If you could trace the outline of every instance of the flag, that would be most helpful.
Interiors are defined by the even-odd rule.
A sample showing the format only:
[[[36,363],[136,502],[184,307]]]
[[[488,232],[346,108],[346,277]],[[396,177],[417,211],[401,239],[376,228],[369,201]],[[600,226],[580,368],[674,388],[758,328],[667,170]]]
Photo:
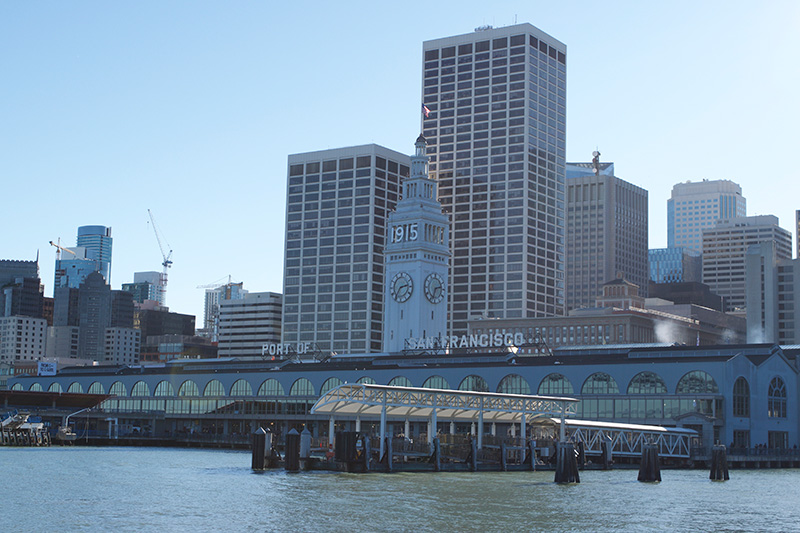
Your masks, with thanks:
[[[428,118],[430,113],[430,111],[428,107],[423,103],[422,106],[422,112],[424,116],[424,118]]]

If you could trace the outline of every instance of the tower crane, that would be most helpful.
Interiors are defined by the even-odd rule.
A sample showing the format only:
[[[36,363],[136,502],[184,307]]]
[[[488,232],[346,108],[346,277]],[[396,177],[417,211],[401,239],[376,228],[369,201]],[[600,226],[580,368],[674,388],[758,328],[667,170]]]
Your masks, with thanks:
[[[163,270],[160,278],[161,284],[162,298],[161,305],[165,305],[166,301],[166,291],[168,275],[168,268],[170,268],[173,263],[171,259],[173,251],[167,242],[167,248],[170,248],[168,253],[165,253],[161,238],[153,215],[150,209],[147,209],[149,216],[159,247],[163,260],[162,264]]]
[[[57,259],[61,260],[60,259],[61,257],[61,252],[67,252],[71,254],[77,258],[78,257],[76,253],[74,251],[60,245],[60,238],[58,244],[53,242],[54,241],[49,241],[49,244],[57,248]]]

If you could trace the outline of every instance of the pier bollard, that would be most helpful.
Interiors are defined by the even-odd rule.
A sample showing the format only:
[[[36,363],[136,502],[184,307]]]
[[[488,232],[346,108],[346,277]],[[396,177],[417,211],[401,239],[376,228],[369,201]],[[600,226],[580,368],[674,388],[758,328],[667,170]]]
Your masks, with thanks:
[[[559,442],[557,445],[557,461],[554,481],[557,483],[580,483],[580,476],[578,470],[576,451],[572,442]]]
[[[428,462],[434,464],[434,471],[438,472],[441,470],[440,441],[438,437],[435,437],[431,444],[431,456]]]
[[[711,469],[709,479],[716,481],[725,481],[730,479],[729,476],[727,458],[726,446],[721,444],[715,444],[712,449]]]
[[[535,441],[532,440],[528,442],[528,453],[530,460],[530,467],[531,471],[536,471],[536,450]]]
[[[312,436],[310,431],[306,428],[304,428],[300,435],[300,442],[299,455],[300,461],[304,469],[308,469],[310,466],[311,446],[311,442]]]
[[[252,457],[251,466],[252,470],[258,470],[256,471],[264,470],[265,466],[266,450],[266,431],[260,427],[252,434]]]
[[[601,443],[601,458],[604,470],[610,470],[612,463],[612,452],[610,443],[604,439]]]
[[[286,447],[284,459],[285,465],[285,470],[288,472],[295,472],[299,471],[300,447],[300,435],[295,428],[293,429],[286,434]]]
[[[650,442],[642,445],[642,454],[639,473],[638,476],[638,481],[643,482],[660,482],[661,480],[659,457],[657,444]]]
[[[385,449],[383,458],[381,458],[381,463],[385,464],[388,472],[393,472],[393,462],[392,437],[385,437],[384,440],[385,445],[384,448]]]
[[[470,462],[470,467],[473,472],[477,471],[478,467],[478,462],[477,443],[475,439],[470,438],[470,454],[469,458]]]

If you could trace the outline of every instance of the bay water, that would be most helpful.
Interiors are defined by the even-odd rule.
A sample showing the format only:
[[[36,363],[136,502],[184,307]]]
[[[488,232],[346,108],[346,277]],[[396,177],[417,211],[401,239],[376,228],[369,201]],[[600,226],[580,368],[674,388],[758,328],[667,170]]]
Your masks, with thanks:
[[[580,484],[554,485],[552,472],[476,473],[412,473],[374,474],[251,472],[249,452],[239,451],[120,447],[98,448],[77,446],[42,448],[0,448],[0,531],[311,531],[591,531],[595,532],[626,531],[800,531],[800,470],[732,470],[730,482],[710,482],[707,470],[664,470],[661,483],[639,483],[636,470],[582,471]]]

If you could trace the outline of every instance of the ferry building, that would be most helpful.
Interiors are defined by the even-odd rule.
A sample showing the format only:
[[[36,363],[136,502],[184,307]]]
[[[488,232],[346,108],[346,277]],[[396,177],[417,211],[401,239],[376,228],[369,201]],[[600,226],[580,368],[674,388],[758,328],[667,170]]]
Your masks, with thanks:
[[[156,365],[75,367],[62,369],[53,376],[17,376],[7,379],[10,392],[49,392],[53,404],[40,406],[37,413],[55,426],[62,423],[63,412],[55,408],[59,400],[74,394],[102,395],[100,405],[76,415],[71,421],[89,435],[121,435],[132,430],[155,439],[191,435],[196,439],[240,436],[243,441],[258,427],[267,427],[279,438],[293,428],[307,427],[316,438],[330,437],[331,430],[350,429],[369,431],[379,422],[354,413],[334,418],[310,412],[317,399],[341,385],[357,383],[484,393],[570,397],[578,400],[573,419],[694,429],[700,437],[696,444],[707,450],[717,441],[738,448],[792,449],[800,439],[800,382],[798,360],[800,347],[759,344],[700,346],[641,344],[567,347],[550,350],[538,338],[527,339],[517,332],[489,328],[480,335],[448,336],[446,303],[449,256],[448,220],[437,200],[436,182],[428,178],[425,138],[418,137],[409,175],[403,182],[403,196],[387,220],[383,338],[384,353],[356,354],[321,353],[306,343],[264,347],[262,360],[215,359],[170,361]],[[476,433],[475,425],[441,417],[415,416],[411,409],[403,420],[388,420],[390,433],[411,437],[441,433]],[[477,433],[533,435],[535,421],[527,421],[522,424],[481,422]],[[7,393],[5,408],[26,406],[12,404]]]

